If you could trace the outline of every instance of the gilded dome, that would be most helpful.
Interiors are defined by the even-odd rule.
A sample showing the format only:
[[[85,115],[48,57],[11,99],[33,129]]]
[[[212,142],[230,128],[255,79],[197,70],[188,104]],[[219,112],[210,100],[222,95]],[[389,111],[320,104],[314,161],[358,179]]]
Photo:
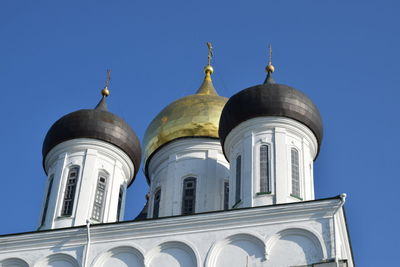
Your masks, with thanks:
[[[218,95],[212,83],[210,72],[206,71],[206,76],[203,83],[195,94],[184,97],[173,102],[163,109],[153,120],[148,127],[145,134],[143,143],[144,151],[144,160],[146,176],[147,176],[147,169],[148,161],[156,150],[168,143],[177,139],[191,137],[202,137],[219,138],[218,131],[220,116],[223,108],[228,99]]]

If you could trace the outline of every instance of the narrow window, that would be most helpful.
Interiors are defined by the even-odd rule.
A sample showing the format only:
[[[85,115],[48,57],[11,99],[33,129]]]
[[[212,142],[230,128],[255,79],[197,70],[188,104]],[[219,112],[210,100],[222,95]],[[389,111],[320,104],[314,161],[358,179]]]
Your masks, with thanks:
[[[224,210],[228,210],[229,208],[229,183],[230,182],[226,181],[224,183]]]
[[[269,146],[265,145],[261,145],[260,148],[259,154],[260,164],[260,171],[259,175],[260,179],[260,192],[267,193],[271,192],[270,189],[270,173],[269,152]]]
[[[154,197],[154,201],[153,214],[153,218],[158,218],[159,216],[159,210],[161,195],[161,189],[158,189],[155,194]]]
[[[124,187],[125,186],[121,185],[119,191],[118,202],[117,217],[117,221],[120,221],[120,217],[121,213],[122,204],[124,192]]]
[[[45,203],[43,212],[42,217],[41,224],[42,226],[45,222],[48,206],[49,201],[51,193],[53,181],[54,176],[53,173],[50,177],[48,187]]]
[[[92,219],[93,219],[100,222],[102,220],[104,207],[106,189],[107,181],[107,176],[104,172],[99,174],[95,196],[92,213]]]
[[[192,177],[189,177],[185,179],[184,178],[183,187],[182,209],[182,215],[185,215],[192,214],[195,212],[195,208],[196,188],[196,178]]]
[[[71,216],[73,208],[74,202],[75,193],[77,184],[79,170],[79,166],[74,166],[69,169],[64,196],[64,199],[62,211],[61,215],[64,216]]]
[[[291,165],[292,185],[292,195],[297,196],[295,197],[300,197],[300,186],[299,167],[299,154],[297,150],[293,148],[291,150]]]
[[[241,199],[240,192],[241,194],[241,156],[239,155],[236,160],[236,179],[235,202],[238,203]]]

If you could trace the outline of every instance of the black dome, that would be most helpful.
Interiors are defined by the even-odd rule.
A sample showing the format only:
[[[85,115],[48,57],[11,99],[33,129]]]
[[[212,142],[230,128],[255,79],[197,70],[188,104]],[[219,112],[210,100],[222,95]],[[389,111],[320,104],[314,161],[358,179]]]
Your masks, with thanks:
[[[315,135],[320,146],[323,135],[322,119],[317,108],[309,98],[301,92],[289,86],[275,83],[267,83],[245,89],[234,95],[229,99],[224,108],[221,115],[219,127],[219,134],[221,141],[222,148],[224,148],[225,139],[232,129],[244,121],[257,117],[270,116],[281,116],[290,118],[299,121],[308,127]]]
[[[42,150],[43,162],[51,149],[62,142],[78,138],[91,138],[101,140],[112,144],[118,147],[127,154],[134,164],[136,170],[133,179],[139,169],[141,157],[141,152],[140,143],[136,135],[127,123],[123,119],[108,111],[105,103],[105,99],[103,98],[95,109],[84,109],[73,112],[66,115],[61,118],[54,123],[49,130],[44,140]]]

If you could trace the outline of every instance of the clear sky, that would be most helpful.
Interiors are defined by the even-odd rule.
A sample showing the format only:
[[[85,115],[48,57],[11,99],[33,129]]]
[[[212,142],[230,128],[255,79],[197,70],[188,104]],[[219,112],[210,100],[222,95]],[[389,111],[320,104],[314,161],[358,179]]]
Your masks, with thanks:
[[[220,94],[228,97],[245,88],[262,82],[265,77],[264,68],[267,62],[267,44],[273,44],[274,79],[303,91],[319,107],[324,123],[325,134],[320,154],[315,163],[315,188],[317,198],[333,197],[345,191],[348,195],[346,208],[356,264],[363,267],[398,265],[399,216],[399,140],[399,89],[400,1],[292,1],[255,0],[251,1],[198,1],[70,0],[66,1],[42,0],[0,0],[0,110],[1,114],[0,143],[1,186],[0,191],[0,234],[4,234],[36,230],[43,201],[46,179],[42,166],[41,148],[44,137],[51,124],[62,116],[78,109],[95,107],[100,98],[100,91],[104,84],[107,68],[112,68],[111,94],[108,100],[109,109],[125,119],[142,139],[147,126],[162,108],[176,99],[195,92],[203,78],[202,69],[207,60],[206,41],[212,42],[215,49],[214,84]],[[125,219],[132,219],[142,209],[147,186],[141,170],[129,190]]]

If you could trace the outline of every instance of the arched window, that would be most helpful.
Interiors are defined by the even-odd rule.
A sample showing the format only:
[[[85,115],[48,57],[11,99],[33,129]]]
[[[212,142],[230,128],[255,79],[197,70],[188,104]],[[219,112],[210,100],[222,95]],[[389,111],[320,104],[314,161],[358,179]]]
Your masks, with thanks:
[[[239,155],[236,159],[236,182],[235,195],[235,199],[236,205],[241,199],[241,163],[241,155]]]
[[[189,177],[184,179],[183,183],[183,187],[182,208],[182,215],[194,214],[195,210],[196,188],[196,178],[192,177]]]
[[[229,208],[229,183],[228,181],[224,181],[224,196],[223,194],[224,200],[224,210],[228,210]]]
[[[47,192],[44,208],[42,216],[41,225],[42,226],[45,222],[48,206],[51,193],[52,187],[54,176],[54,174],[52,174],[49,179],[48,187]]]
[[[122,207],[122,203],[124,194],[124,187],[125,186],[121,185],[119,191],[118,202],[117,217],[117,221],[120,221],[121,211]]]
[[[292,195],[296,197],[300,197],[300,182],[299,163],[299,153],[297,149],[293,148],[291,148],[291,168],[292,188]]]
[[[161,189],[159,188],[154,195],[154,199],[153,212],[153,218],[158,218],[159,216],[159,210],[161,195]]]
[[[98,178],[94,201],[93,206],[92,215],[92,219],[101,222],[103,217],[104,206],[106,194],[106,190],[107,184],[108,175],[104,172],[100,172]]]
[[[71,216],[72,214],[74,202],[75,193],[78,179],[79,171],[79,167],[77,166],[72,166],[74,167],[70,167],[68,174],[65,190],[64,197],[63,206],[61,214],[63,216]]]
[[[261,145],[259,151],[259,176],[260,182],[259,180],[260,185],[260,189],[259,189],[261,193],[269,193],[271,192],[270,187],[270,171],[269,146],[267,145]]]

